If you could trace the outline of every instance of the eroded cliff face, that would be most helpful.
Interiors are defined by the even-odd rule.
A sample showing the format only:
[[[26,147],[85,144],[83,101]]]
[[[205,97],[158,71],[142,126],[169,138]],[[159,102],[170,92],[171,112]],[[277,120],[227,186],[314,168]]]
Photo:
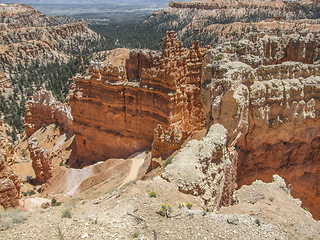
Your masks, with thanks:
[[[86,47],[91,46],[94,41],[100,38],[98,34],[90,30],[86,23],[71,18],[47,16],[30,6],[17,4],[2,4],[0,7],[0,66],[0,70],[9,74],[15,74],[13,67],[18,65],[28,67],[36,60],[41,64],[44,62],[49,62],[54,60],[67,61],[69,58],[70,51],[81,50]]]
[[[58,101],[53,97],[51,92],[44,89],[39,90],[32,96],[28,100],[25,105],[25,114],[24,125],[26,132],[27,137],[31,136],[34,132],[46,125],[51,125],[49,124],[55,123],[72,135],[72,122],[73,120],[70,107],[65,102],[64,104]]]
[[[5,74],[1,72],[0,73],[0,88],[4,89],[6,88],[10,88],[12,87],[12,83],[9,77]],[[2,90],[1,91],[2,93]]]
[[[207,49],[200,48],[197,43],[193,43],[191,49],[184,49],[182,43],[178,40],[173,32],[168,32],[165,39],[162,56],[141,51],[138,55],[135,50],[130,56],[126,68],[108,65],[103,66],[93,65],[90,76],[76,76],[76,84],[71,88],[68,99],[72,110],[73,124],[78,155],[71,160],[70,165],[80,166],[114,157],[126,157],[133,153],[143,149],[149,149],[153,141],[152,151],[154,156],[169,156],[173,150],[177,149],[191,132],[202,128],[204,124],[200,94],[200,89],[202,62]],[[173,138],[177,141],[174,146],[164,140],[163,135],[168,139]],[[128,81],[126,69],[133,78],[139,78],[135,81]],[[180,138],[175,137],[179,131]],[[158,131],[154,132],[158,125]]]
[[[228,152],[226,147],[227,143],[227,138],[228,132],[221,124],[213,124],[210,128],[206,136],[201,141],[193,140],[187,143],[186,147],[182,148],[180,152],[173,158],[172,163],[166,167],[164,173],[160,176],[169,182],[173,183],[180,192],[200,197],[207,211],[216,211],[221,201],[225,184],[226,171],[231,162],[230,163]]]
[[[267,33],[280,36],[284,31],[287,34],[299,33],[308,26],[319,28],[319,5],[308,0],[304,1],[262,1],[258,0],[242,1],[217,0],[215,1],[202,1],[170,2],[169,7],[154,13],[147,19],[138,25],[144,29],[150,29],[155,32],[174,29],[178,36],[185,46],[190,47],[192,41],[198,40],[201,46],[209,45],[213,46],[230,40],[237,41],[241,39],[247,34],[262,29]]]
[[[318,155],[319,143],[319,123],[320,103],[318,99],[320,76],[318,34],[311,32],[307,34],[288,36],[281,38],[262,34],[239,42],[230,42],[209,51],[205,59],[202,83],[206,86],[202,92],[205,113],[208,124],[221,123],[228,131],[228,142],[229,152],[235,156],[233,160],[236,170],[236,181],[239,187],[245,184],[249,184],[258,179],[270,182],[274,173],[283,177],[292,189],[292,195],[301,199],[304,206],[309,208],[314,217],[319,219],[320,185],[319,186],[320,167]]]
[[[37,138],[33,138],[28,141],[28,149],[30,153],[30,157],[32,160],[32,168],[34,169],[36,177],[35,180],[39,183],[45,183],[49,181],[53,176],[53,168],[52,159],[57,156],[55,156],[54,152],[52,152],[43,147],[39,147],[39,143]]]
[[[15,207],[19,206],[20,192],[22,181],[18,175],[10,168],[5,160],[5,159],[1,154],[0,159],[0,205],[4,207],[4,208]]]
[[[161,54],[161,52],[157,51],[152,51],[145,49],[138,49],[134,50],[131,50],[129,58],[126,62],[125,66],[126,66],[127,79],[130,80],[140,79],[141,78],[142,70],[144,69],[155,68],[159,68],[160,64]]]

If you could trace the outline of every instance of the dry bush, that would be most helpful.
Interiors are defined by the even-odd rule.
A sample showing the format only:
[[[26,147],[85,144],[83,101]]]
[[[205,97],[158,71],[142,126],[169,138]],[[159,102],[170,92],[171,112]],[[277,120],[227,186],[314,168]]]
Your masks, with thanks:
[[[27,220],[27,217],[21,212],[15,209],[10,209],[6,211],[1,213],[0,214],[0,230],[5,230],[11,228],[14,224],[18,224],[23,222]]]

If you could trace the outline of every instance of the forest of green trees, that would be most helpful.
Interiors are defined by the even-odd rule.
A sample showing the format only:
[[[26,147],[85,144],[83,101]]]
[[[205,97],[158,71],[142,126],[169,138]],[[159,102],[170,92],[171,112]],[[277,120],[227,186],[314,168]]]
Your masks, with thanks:
[[[7,135],[12,137],[13,141],[17,140],[17,134],[24,132],[23,120],[25,113],[25,103],[29,96],[30,96],[42,86],[44,85],[47,90],[51,90],[55,98],[62,102],[64,102],[68,93],[71,78],[78,72],[81,65],[88,64],[88,57],[85,53],[80,55],[73,57],[66,63],[58,60],[45,65],[38,62],[40,61],[35,61],[32,65],[26,68],[19,64],[14,71],[20,72],[12,76],[13,93],[6,98],[2,95],[0,95],[1,100],[0,103],[0,113],[4,116],[3,121],[11,126],[11,130],[7,130]]]
[[[6,132],[15,141],[20,133],[24,132],[23,120],[25,112],[25,103],[29,96],[33,95],[34,92],[38,90],[44,85],[47,90],[51,90],[55,98],[60,101],[64,102],[69,90],[70,80],[79,70],[81,66],[89,63],[90,55],[95,52],[109,50],[120,47],[135,48],[146,48],[156,50],[162,50],[162,40],[168,30],[173,30],[178,31],[178,28],[167,25],[162,28],[158,27],[158,22],[151,21],[146,23],[140,22],[139,23],[126,21],[124,22],[114,22],[107,25],[89,25],[91,29],[101,34],[101,38],[94,41],[88,41],[85,48],[80,51],[76,45],[65,52],[71,56],[68,62],[63,62],[59,59],[40,62],[36,60],[31,64],[26,67],[21,64],[14,66],[10,70],[11,76],[13,87],[13,93],[5,98],[2,94],[1,96],[0,109],[0,114],[4,116],[3,121],[11,126],[11,130]],[[168,16],[162,20],[169,23],[177,19],[177,16]]]

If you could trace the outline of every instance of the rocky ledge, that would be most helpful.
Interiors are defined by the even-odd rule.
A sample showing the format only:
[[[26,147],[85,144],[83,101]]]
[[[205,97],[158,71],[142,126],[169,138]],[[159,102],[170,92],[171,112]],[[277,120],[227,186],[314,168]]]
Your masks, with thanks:
[[[315,218],[320,218],[319,178],[320,168],[318,155],[319,143],[320,103],[318,97],[320,85],[318,46],[319,41],[316,33],[311,33],[282,38],[264,35],[238,42],[230,42],[209,51],[205,59],[202,82],[204,87],[202,93],[206,120],[209,124],[220,123],[228,130],[228,150],[233,156],[232,160],[237,168],[236,172],[237,176],[231,183],[231,188],[236,182],[240,188],[243,184],[249,184],[258,179],[265,181],[271,181],[272,175],[276,173],[283,177],[292,189],[292,195],[301,199],[304,207],[308,207]]]

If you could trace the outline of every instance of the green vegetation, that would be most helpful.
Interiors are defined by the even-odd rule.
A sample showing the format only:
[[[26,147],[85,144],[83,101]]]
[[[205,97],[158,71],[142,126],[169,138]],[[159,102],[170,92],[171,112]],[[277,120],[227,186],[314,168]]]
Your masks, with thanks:
[[[115,22],[104,25],[89,25],[89,28],[101,34],[105,38],[102,43],[103,48],[108,50],[120,47],[135,48],[147,48],[153,50],[162,50],[162,41],[167,31],[172,30],[178,31],[182,29],[184,25],[182,24],[172,24],[172,22],[179,20],[179,15],[168,15],[163,15],[161,19],[161,25],[158,20],[158,19],[150,17],[147,21],[140,21],[139,23],[131,22],[123,22],[119,23]]]
[[[161,207],[159,214],[164,217],[165,216],[167,216],[168,217],[172,211],[172,208],[170,204],[166,205],[168,204],[162,204]]]
[[[61,227],[57,227],[56,229],[58,236],[59,240],[64,240],[64,236],[61,229],[59,228]]]
[[[34,195],[37,193],[33,190],[29,190],[26,192],[21,191],[23,192],[21,192],[24,197],[25,195],[25,197],[29,195],[30,196]]]
[[[59,202],[54,198],[52,198],[51,201],[51,206],[60,206],[61,204],[61,202]]]
[[[157,194],[156,192],[152,191],[149,193],[149,197],[152,198],[156,198]]]
[[[189,210],[190,209],[193,207],[193,203],[188,202],[186,206]]]
[[[139,232],[134,232],[132,235],[133,238],[138,238],[139,234]]]
[[[25,105],[26,99],[39,89],[43,84],[47,90],[51,90],[54,96],[60,101],[64,102],[69,90],[69,86],[71,81],[70,78],[78,72],[80,66],[88,62],[88,57],[76,57],[71,59],[66,63],[62,63],[58,60],[41,66],[37,61],[27,68],[24,68],[19,64],[16,70],[20,73],[12,76],[13,93],[6,98],[2,95],[0,95],[0,114],[3,114],[4,118],[4,122],[11,126],[11,130],[7,130],[7,135],[12,137],[13,141],[17,141],[17,134],[20,134],[24,132],[23,118],[25,114]]]
[[[13,225],[14,224],[18,224],[23,222],[27,220],[26,216],[22,213],[17,210],[7,210],[7,211],[0,213],[0,230],[3,230],[11,228]]]
[[[63,218],[71,218],[71,213],[69,209],[65,209],[67,210],[64,210],[61,216]]]
[[[29,190],[26,192],[30,195],[29,196],[35,195],[37,193],[33,190]]]
[[[164,163],[163,162],[163,167],[165,167],[169,165],[170,164],[172,164],[172,161],[173,157],[168,157]]]

